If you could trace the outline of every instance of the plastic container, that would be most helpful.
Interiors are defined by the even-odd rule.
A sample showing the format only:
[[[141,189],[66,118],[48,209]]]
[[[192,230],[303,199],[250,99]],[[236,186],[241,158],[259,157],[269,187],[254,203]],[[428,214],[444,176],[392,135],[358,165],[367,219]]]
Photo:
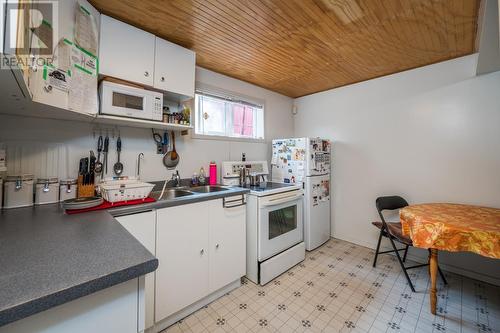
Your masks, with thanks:
[[[209,166],[209,184],[211,185],[215,185],[217,182],[217,167],[216,163],[212,161]]]
[[[101,194],[104,199],[109,202],[112,203],[123,201],[146,199],[152,191],[154,184],[142,182],[135,180],[113,180],[111,181],[105,181],[99,185]]]
[[[61,202],[70,199],[75,199],[77,195],[77,179],[68,179],[60,181],[59,188],[59,201]]]
[[[203,185],[202,186],[206,185],[206,175],[205,171],[203,167],[201,167],[199,173],[199,178],[198,176],[199,184],[199,185]]]
[[[59,196],[59,179],[55,177],[51,178],[38,178],[35,187],[35,205],[40,205],[54,203],[58,202]]]
[[[32,206],[33,204],[34,183],[33,180],[34,176],[31,174],[23,174],[19,175],[13,175],[9,176],[5,179],[4,188],[4,207],[5,209],[21,207]]]

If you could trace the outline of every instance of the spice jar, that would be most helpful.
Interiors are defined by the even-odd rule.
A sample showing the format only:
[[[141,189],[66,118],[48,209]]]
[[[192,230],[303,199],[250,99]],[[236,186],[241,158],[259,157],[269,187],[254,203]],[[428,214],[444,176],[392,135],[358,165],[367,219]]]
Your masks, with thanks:
[[[77,179],[68,179],[60,181],[59,192],[59,201],[63,201],[76,198],[77,194]]]
[[[54,203],[58,202],[59,192],[59,182],[58,178],[54,177],[55,178],[41,178],[37,179],[37,182],[35,188],[35,205],[40,205],[45,204]]]
[[[33,205],[33,180],[34,176],[31,174],[22,174],[20,175],[12,175],[8,176],[5,180],[4,189],[4,209],[13,208],[31,206]]]

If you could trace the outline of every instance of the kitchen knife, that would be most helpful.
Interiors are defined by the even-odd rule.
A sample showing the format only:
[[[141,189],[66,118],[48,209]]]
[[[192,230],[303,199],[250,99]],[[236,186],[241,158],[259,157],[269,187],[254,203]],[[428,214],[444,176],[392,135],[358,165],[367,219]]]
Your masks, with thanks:
[[[78,173],[79,175],[83,175],[83,166],[84,160],[82,157],[79,162],[79,169]]]
[[[92,184],[94,183],[95,177],[95,169],[96,159],[95,155],[93,151],[90,151],[90,157],[89,176],[89,183]]]
[[[84,173],[83,171],[84,178],[83,176],[84,185],[86,185],[88,184],[89,164],[89,158],[87,157],[85,158],[84,159],[84,163],[83,167]]]

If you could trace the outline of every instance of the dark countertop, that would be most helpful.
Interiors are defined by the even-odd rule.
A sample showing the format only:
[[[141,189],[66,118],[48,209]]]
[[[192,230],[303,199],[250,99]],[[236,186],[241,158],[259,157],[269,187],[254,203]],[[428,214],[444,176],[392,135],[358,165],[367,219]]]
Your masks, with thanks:
[[[71,215],[66,215],[59,204],[6,210],[0,211],[0,326],[13,322],[53,307],[154,271],[158,266],[158,260],[131,235],[113,216],[124,215],[179,205],[210,200],[249,193],[247,189],[235,188],[228,191],[200,194],[140,205],[120,207],[106,211],[100,211]]]

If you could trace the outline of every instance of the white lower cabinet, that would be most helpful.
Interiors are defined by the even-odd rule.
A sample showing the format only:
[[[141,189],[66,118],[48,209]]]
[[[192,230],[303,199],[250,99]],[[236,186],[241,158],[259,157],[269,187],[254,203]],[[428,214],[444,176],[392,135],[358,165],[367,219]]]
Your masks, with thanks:
[[[91,332],[102,333],[139,333],[145,331],[139,322],[139,315],[142,301],[140,297],[143,289],[144,277],[139,277],[102,290],[41,312],[28,317],[0,327],[0,333],[87,333]]]
[[[209,264],[209,287],[211,293],[240,278],[246,274],[246,206],[241,206],[230,208],[223,208],[223,198],[217,200],[209,201],[209,237],[210,241]]]
[[[149,251],[155,256],[156,230],[156,213],[153,211],[146,212],[123,216],[116,217],[116,220],[123,226]],[[145,275],[145,285],[144,289],[145,305],[145,311],[144,318],[139,318],[140,321],[144,323],[145,328],[148,328],[154,325],[154,313],[155,281],[155,274],[153,272]]]
[[[208,202],[202,202],[157,210],[157,251],[156,255],[159,261],[159,266],[156,272],[156,302],[155,313],[157,322],[182,309],[207,295],[209,291],[207,275],[209,267],[208,250],[208,234],[209,226],[206,219],[207,214]]]
[[[161,209],[157,210],[157,222],[156,255],[159,260],[159,267],[156,272],[155,321],[159,322],[212,294],[222,288],[236,281],[245,275],[246,261],[246,205],[230,208],[223,207],[223,199],[209,201]]]

